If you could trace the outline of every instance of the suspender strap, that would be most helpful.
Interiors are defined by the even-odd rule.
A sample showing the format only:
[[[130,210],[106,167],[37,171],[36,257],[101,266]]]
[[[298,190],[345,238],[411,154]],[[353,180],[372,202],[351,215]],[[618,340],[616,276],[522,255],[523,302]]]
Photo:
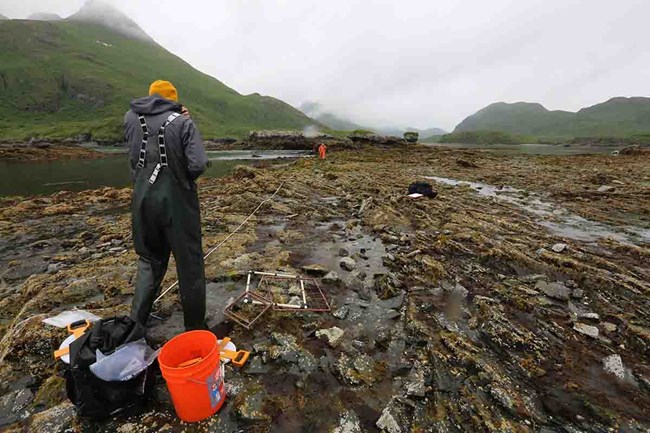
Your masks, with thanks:
[[[166,150],[165,135],[165,128],[181,115],[178,113],[172,113],[160,128],[158,132],[158,141],[160,161],[155,167],[149,179],[149,183],[153,185],[155,182],[162,168],[168,166]],[[146,124],[143,128],[143,137],[148,135],[146,132]],[[143,143],[142,149],[145,149],[144,153],[146,153],[146,139]],[[143,152],[141,152],[141,157],[144,167],[144,159]],[[143,122],[143,118],[141,118],[141,125]]]
[[[138,117],[142,131],[142,141],[141,146],[138,163],[137,164],[137,168],[144,168],[145,164],[146,150],[148,139],[148,131],[145,118],[140,114]]]
[[[172,113],[166,120],[159,130],[158,135],[158,142],[160,158],[160,166],[168,166],[165,142],[165,137],[164,133],[167,126],[181,115],[178,113]],[[143,115],[139,115],[138,117],[140,125],[142,129],[142,139],[141,146],[137,168],[144,168],[145,165],[146,151],[149,135],[145,117]]]
[[[172,122],[181,115],[178,113],[172,113],[161,127],[158,133],[158,141],[160,157],[160,163],[163,167],[168,165],[167,160],[165,140],[165,130],[168,125],[172,123]]]

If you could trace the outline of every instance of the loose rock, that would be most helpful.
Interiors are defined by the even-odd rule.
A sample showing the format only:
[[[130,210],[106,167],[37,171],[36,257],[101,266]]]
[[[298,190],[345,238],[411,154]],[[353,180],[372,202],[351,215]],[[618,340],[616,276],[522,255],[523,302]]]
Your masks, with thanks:
[[[331,314],[338,319],[343,320],[348,316],[350,309],[348,306],[343,306],[338,309]]]
[[[599,334],[599,330],[597,327],[580,323],[575,323],[573,329],[580,333],[588,336],[594,338],[598,338]]]
[[[571,294],[571,290],[563,284],[559,282],[552,283],[548,283],[544,281],[538,281],[535,287],[538,291],[539,290],[549,297],[560,300],[568,300]]]
[[[606,331],[609,332],[615,332],[617,329],[617,325],[609,322],[604,322],[603,325]]]
[[[355,412],[351,411],[346,411],[340,415],[339,423],[335,429],[331,432],[336,433],[362,433],[362,430],[359,419]]]
[[[333,348],[338,347],[341,342],[343,336],[345,332],[341,329],[337,327],[332,327],[332,328],[320,330],[316,331],[316,337],[323,339]]]
[[[385,407],[379,419],[376,424],[377,427],[389,433],[402,433],[402,431],[399,412],[396,407],[395,399],[392,399],[390,403]]]
[[[584,295],[584,291],[581,289],[577,288],[573,290],[571,294],[571,297],[577,299],[581,299]]]
[[[408,382],[406,384],[406,393],[408,396],[421,397],[419,398],[425,397],[426,392],[426,388],[424,376],[424,372],[418,368],[413,368],[409,374],[408,378]]]
[[[66,431],[71,431],[72,421],[74,418],[74,407],[70,402],[66,402],[40,413],[34,416],[28,430],[34,433],[56,433]]]
[[[303,271],[310,275],[321,276],[328,274],[329,270],[325,267],[319,264],[310,264],[312,265],[307,265],[302,267]]]
[[[62,263],[52,263],[48,265],[47,269],[47,273],[51,274],[56,273],[63,268],[64,268],[65,265]]]
[[[625,379],[625,369],[620,355],[614,354],[603,359],[603,367],[605,371],[616,376],[618,379],[623,380]]]
[[[373,373],[373,359],[364,354],[354,355],[354,359],[345,353],[342,353],[334,365],[334,370],[337,374],[337,376],[341,382],[347,385],[373,384],[376,379],[375,375]]]
[[[332,271],[328,273],[323,277],[322,282],[326,284],[336,284],[340,281],[340,277],[336,272]]]
[[[557,243],[553,245],[551,249],[555,252],[557,253],[561,253],[566,250],[568,246],[564,243]]]
[[[356,267],[356,263],[352,258],[348,257],[345,257],[340,260],[339,264],[342,269],[349,271],[353,271]]]

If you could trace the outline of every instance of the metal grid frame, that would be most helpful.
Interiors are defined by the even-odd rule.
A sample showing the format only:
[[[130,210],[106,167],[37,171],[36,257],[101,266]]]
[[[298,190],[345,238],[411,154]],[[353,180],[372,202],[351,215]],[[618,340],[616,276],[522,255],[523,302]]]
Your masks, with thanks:
[[[301,276],[267,272],[249,271],[245,291],[224,309],[224,315],[247,329],[251,329],[252,325],[265,313],[270,309],[281,312],[331,312],[331,306],[316,279],[312,278],[305,278]],[[289,282],[297,282],[300,287],[301,300],[299,305],[276,302],[274,294],[270,289],[274,281]],[[253,318],[244,317],[234,311],[242,304],[262,305],[262,310]],[[251,282],[253,275],[261,277],[255,288],[251,289]]]
[[[252,325],[265,313],[273,306],[267,299],[252,292],[245,291],[232,302],[224,309],[224,315],[241,325],[247,329],[251,329]],[[262,306],[261,312],[251,319],[242,316],[234,311],[241,303],[258,305]]]

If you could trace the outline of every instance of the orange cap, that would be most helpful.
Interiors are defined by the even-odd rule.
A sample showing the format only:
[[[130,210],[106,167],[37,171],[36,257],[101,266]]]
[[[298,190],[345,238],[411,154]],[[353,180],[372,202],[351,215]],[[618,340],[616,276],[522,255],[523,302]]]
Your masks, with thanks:
[[[158,94],[164,98],[178,102],[178,94],[176,89],[171,82],[162,80],[157,80],[152,83],[149,90],[149,95]]]

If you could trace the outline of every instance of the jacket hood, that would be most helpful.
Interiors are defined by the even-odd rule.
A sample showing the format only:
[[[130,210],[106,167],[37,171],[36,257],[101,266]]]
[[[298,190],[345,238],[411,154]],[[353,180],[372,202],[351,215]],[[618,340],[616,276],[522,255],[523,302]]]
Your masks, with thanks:
[[[147,115],[158,114],[170,111],[175,111],[180,112],[181,108],[180,104],[171,100],[166,99],[157,94],[132,100],[130,104],[131,110],[138,114]]]

